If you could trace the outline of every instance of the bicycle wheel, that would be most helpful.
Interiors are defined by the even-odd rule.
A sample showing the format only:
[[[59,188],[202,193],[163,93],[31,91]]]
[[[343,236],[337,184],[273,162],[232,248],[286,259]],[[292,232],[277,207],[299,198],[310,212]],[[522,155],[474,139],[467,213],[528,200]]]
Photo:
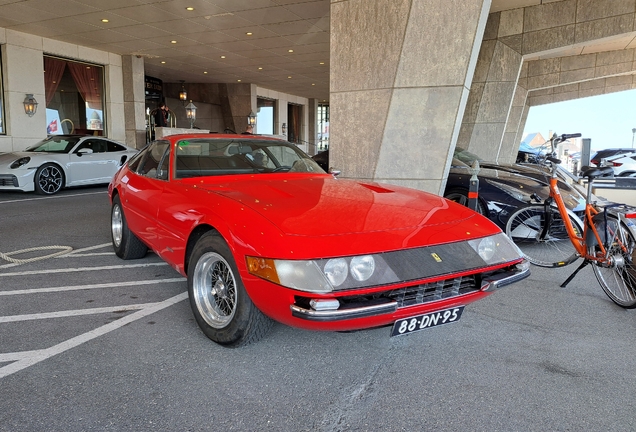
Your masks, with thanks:
[[[630,309],[636,307],[636,240],[630,231],[614,217],[607,216],[607,231],[604,222],[595,220],[595,225],[603,240],[607,234],[611,242],[607,249],[607,254],[610,258],[610,265],[606,267],[593,262],[593,270],[598,281],[604,291],[611,300],[622,307]],[[596,244],[592,244],[588,246],[589,254],[598,254],[600,249]]]
[[[535,265],[543,267],[559,267],[567,265],[576,260],[578,256],[566,230],[564,222],[558,210],[551,207],[551,222],[544,239],[540,240],[539,237],[543,230],[546,220],[545,207],[541,205],[532,205],[518,210],[512,214],[506,225],[506,233],[519,248],[528,261]],[[583,229],[580,222],[569,214],[570,220],[577,236],[582,236]]]

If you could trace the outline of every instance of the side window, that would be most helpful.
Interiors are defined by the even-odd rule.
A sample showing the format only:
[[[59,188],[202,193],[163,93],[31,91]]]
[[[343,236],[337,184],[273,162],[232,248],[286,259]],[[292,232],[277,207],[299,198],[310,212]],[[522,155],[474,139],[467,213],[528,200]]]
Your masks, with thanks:
[[[149,147],[141,161],[138,168],[137,173],[144,176],[154,178],[167,178],[167,169],[165,174],[159,171],[159,167],[164,157],[168,153],[169,143],[166,141],[154,141]]]
[[[134,172],[137,172],[140,162],[144,157],[148,149],[147,145],[135,155],[131,158],[129,159],[128,164],[129,169]]]
[[[107,150],[107,145],[105,141],[99,140],[91,140],[92,142],[93,153],[105,153]]]
[[[78,147],[75,153],[82,149],[89,149],[93,151],[93,153],[101,153],[106,152],[107,146],[105,141],[89,139],[82,142]]]
[[[107,151],[110,152],[115,152],[124,151],[126,150],[124,146],[121,145],[110,141],[106,141],[107,147]]]

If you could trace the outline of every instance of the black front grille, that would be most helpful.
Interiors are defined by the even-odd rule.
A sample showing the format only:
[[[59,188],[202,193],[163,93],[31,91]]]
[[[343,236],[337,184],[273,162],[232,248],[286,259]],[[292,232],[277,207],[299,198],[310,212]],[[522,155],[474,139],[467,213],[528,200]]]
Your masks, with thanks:
[[[0,175],[0,186],[9,186],[18,187],[18,181],[16,176],[12,175]]]
[[[398,302],[398,307],[406,307],[445,299],[479,291],[474,275],[462,277],[451,279],[443,280],[436,282],[407,287],[394,290],[385,293],[385,296]]]

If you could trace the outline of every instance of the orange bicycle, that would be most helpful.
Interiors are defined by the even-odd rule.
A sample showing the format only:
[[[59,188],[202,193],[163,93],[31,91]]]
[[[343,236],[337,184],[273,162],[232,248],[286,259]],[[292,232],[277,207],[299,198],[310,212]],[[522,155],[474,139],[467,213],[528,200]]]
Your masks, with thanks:
[[[604,291],[612,301],[625,308],[636,308],[636,226],[634,222],[636,215],[636,209],[620,204],[611,203],[603,206],[596,202],[592,202],[592,185],[594,179],[613,173],[612,167],[583,167],[581,176],[588,179],[585,212],[583,221],[565,206],[558,187],[558,165],[562,162],[554,157],[556,145],[570,138],[580,137],[582,134],[564,134],[560,136],[554,134],[550,139],[552,149],[551,154],[545,160],[549,163],[551,172],[549,197],[538,203],[521,208],[512,214],[506,225],[506,233],[520,249],[527,259],[534,265],[545,267],[562,267],[570,264],[582,257],[584,261],[560,287],[565,287],[581,269],[590,264],[599,283]]]

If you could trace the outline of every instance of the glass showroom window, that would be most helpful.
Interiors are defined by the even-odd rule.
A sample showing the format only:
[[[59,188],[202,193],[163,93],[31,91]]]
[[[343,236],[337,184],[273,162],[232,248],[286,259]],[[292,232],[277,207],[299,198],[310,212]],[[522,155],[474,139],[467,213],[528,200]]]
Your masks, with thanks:
[[[102,66],[74,61],[44,55],[44,66],[47,130],[47,134],[86,134],[103,136],[105,128],[103,93],[103,79],[104,75]]]
[[[256,133],[260,134],[273,135],[275,127],[275,112],[276,100],[261,98],[257,98],[257,112]]]

